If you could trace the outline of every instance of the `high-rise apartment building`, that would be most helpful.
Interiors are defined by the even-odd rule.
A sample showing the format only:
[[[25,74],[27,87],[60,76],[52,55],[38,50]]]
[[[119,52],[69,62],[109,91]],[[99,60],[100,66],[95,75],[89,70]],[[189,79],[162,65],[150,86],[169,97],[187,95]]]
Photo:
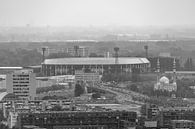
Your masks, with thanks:
[[[89,55],[89,47],[81,46],[75,46],[72,48],[67,48],[67,53],[73,56],[80,57],[88,57]]]
[[[33,70],[29,70],[25,69],[26,70],[21,70],[13,72],[14,73],[7,74],[6,81],[6,85],[7,93],[12,93],[19,97],[20,98],[24,100],[34,100],[36,96],[36,83],[35,74],[31,71]]]

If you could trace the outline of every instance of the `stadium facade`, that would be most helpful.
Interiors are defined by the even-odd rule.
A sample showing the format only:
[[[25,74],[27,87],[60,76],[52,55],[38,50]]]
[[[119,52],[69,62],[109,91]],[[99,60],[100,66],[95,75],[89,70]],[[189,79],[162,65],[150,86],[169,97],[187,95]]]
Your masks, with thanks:
[[[141,72],[147,71],[150,66],[150,62],[146,58],[132,57],[124,57],[122,58],[118,58],[117,65],[116,62],[116,58],[61,58],[49,59],[45,59],[43,63],[42,64],[42,72],[44,76],[48,76],[65,75],[74,75],[76,70],[84,70],[89,69],[89,70],[94,72],[98,72],[101,74],[103,74],[105,72],[116,70],[116,69],[121,72],[131,72],[133,68],[137,68],[140,69]]]

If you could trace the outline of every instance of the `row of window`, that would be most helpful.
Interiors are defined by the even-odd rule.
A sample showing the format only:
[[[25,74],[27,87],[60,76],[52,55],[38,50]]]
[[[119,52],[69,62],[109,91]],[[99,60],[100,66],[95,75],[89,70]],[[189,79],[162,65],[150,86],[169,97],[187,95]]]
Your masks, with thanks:
[[[27,91],[14,91],[13,93],[21,96],[25,94],[27,95],[24,96],[29,96],[26,94],[30,93]]]
[[[29,83],[29,81],[13,81],[13,83]]]
[[[13,87],[28,87],[30,85],[23,85],[19,84],[21,85],[17,84],[19,85],[13,85]]]
[[[29,80],[29,78],[13,78],[13,80]]]
[[[23,75],[13,75],[13,77],[29,77],[28,73],[27,75],[25,74]]]
[[[29,88],[13,88],[13,90],[29,90]]]

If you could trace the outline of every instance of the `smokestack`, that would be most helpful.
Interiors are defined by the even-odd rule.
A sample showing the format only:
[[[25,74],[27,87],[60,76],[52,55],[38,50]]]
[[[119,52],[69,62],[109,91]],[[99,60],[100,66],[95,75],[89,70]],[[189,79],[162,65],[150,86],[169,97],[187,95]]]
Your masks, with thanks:
[[[43,63],[45,59],[45,55],[46,47],[42,47],[42,61]]]
[[[145,54],[146,58],[148,58],[148,45],[146,45],[144,46],[145,52],[146,56]]]
[[[115,64],[118,64],[118,54],[119,48],[117,47],[114,48],[115,54]]]

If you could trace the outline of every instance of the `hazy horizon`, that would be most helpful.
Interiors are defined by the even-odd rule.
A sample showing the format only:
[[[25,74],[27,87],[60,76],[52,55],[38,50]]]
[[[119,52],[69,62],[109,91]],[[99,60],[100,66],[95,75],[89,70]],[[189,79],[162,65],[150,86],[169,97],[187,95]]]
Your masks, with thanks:
[[[136,27],[145,26],[191,26],[189,25],[195,26],[195,18],[193,14],[195,11],[195,0],[0,0],[0,26],[24,26],[28,25],[33,26],[138,26]]]

